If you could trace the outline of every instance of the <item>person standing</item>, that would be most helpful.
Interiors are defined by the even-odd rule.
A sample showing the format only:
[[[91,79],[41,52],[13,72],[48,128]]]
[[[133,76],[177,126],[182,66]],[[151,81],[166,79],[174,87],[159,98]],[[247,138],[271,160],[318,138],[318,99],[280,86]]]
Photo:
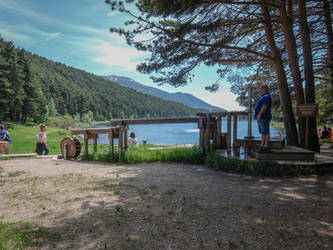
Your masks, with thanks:
[[[268,86],[264,83],[260,88],[260,93],[261,95],[255,108],[255,112],[254,117],[257,120],[259,133],[263,136],[262,137],[261,144],[259,148],[260,151],[267,151],[269,148],[270,133],[270,129],[269,125],[272,118],[271,111],[271,105],[272,101],[271,96],[268,92]]]
[[[322,131],[322,134],[321,139],[330,138],[329,132],[327,128],[328,127],[324,127]]]
[[[46,126],[44,124],[40,124],[40,131],[38,135],[37,136],[37,146],[36,153],[40,155],[42,155],[45,150],[45,155],[48,155],[49,151],[47,142],[46,141]]]
[[[9,154],[10,153],[10,149],[12,142],[11,136],[7,130],[5,130],[5,126],[2,124],[0,124],[0,140],[2,145],[1,145],[4,150],[5,154]]]

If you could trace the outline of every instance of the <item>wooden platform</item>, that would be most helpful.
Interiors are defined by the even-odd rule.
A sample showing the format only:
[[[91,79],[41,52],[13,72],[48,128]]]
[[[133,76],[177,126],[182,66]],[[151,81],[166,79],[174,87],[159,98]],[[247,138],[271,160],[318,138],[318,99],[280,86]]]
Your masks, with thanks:
[[[285,147],[278,149],[270,149],[269,151],[265,152],[254,152],[255,155],[258,160],[263,161],[274,161],[278,160],[299,161],[314,161],[315,159],[315,153],[312,151],[297,147],[293,146],[285,146]]]
[[[261,139],[237,139],[236,144],[238,146],[244,147],[248,147],[255,148],[255,147],[260,145],[261,141]],[[269,141],[270,148],[275,149],[282,149],[284,146],[285,142],[284,138],[271,138],[270,143]]]
[[[21,158],[36,158],[37,155],[35,153],[33,154],[0,154],[0,159],[6,159]]]

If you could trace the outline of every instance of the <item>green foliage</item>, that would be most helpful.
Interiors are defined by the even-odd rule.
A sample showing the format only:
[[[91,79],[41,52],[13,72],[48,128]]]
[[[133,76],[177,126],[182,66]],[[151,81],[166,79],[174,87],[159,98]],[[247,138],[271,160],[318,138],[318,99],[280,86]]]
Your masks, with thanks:
[[[39,245],[42,241],[46,240],[55,242],[59,240],[60,236],[59,234],[40,227],[39,228],[37,224],[24,222],[19,222],[15,223],[0,223],[0,249],[13,250],[19,250],[31,247],[35,247]]]
[[[53,117],[49,117],[48,120],[47,124],[54,127],[63,128],[73,127],[75,125],[75,121],[73,117],[71,115],[67,114],[65,115]]]
[[[6,42],[0,36],[0,121],[6,120],[19,121],[25,123],[30,119],[36,122],[46,122],[49,117],[56,117],[68,114],[72,116],[79,115],[81,119],[90,122],[94,120],[107,120],[112,118],[147,117],[157,117],[186,116],[195,115],[199,110],[191,108],[182,104],[165,100],[155,97],[137,92],[133,89],[122,87],[116,83],[105,80],[98,76],[58,63],[51,61],[37,55],[32,54],[22,49],[18,49],[10,42]],[[54,123],[54,119],[50,120]]]
[[[333,92],[333,85],[328,82],[323,82],[317,85],[316,86],[316,102],[318,103],[319,107],[319,112],[318,119],[319,121],[324,123],[328,121],[333,121],[333,100],[332,96]]]
[[[320,139],[320,143],[333,143],[333,139],[331,138],[323,138],[325,139]]]
[[[116,151],[113,157],[106,150],[104,153],[96,154],[96,153],[83,156],[81,157],[85,160],[97,160],[109,162],[131,163],[152,162],[160,161],[163,162],[176,162],[196,164],[200,164],[204,163],[204,158],[200,151],[198,147],[188,148],[162,147],[162,148],[151,145],[141,145],[137,147],[130,147],[126,153],[119,159],[118,151]]]
[[[5,123],[6,128],[9,132],[13,140],[13,144],[12,144],[10,152],[14,154],[29,153],[35,153],[37,136],[39,132],[39,128],[34,128],[35,123],[28,126],[24,126],[13,123]],[[47,126],[47,138],[48,146],[50,150],[50,154],[60,154],[60,143],[63,138],[67,136],[71,136],[71,132],[57,127]]]

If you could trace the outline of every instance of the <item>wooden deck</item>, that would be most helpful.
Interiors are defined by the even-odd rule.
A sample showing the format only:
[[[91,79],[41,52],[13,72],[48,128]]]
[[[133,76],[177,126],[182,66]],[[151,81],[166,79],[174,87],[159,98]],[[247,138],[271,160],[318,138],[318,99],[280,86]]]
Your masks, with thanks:
[[[294,161],[314,161],[315,159],[315,153],[312,151],[297,147],[288,145],[284,147],[279,149],[270,149],[269,151],[265,152],[256,152],[254,153],[256,157],[258,160],[267,161],[283,160]]]

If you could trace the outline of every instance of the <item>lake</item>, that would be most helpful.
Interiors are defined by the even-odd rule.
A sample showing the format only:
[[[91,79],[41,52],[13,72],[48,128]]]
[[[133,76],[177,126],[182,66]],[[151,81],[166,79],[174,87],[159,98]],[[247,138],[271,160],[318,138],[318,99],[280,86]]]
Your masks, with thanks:
[[[143,140],[146,140],[148,144],[161,145],[167,145],[190,144],[199,144],[199,130],[196,123],[186,123],[184,124],[162,124],[140,125],[130,125],[129,128],[128,135],[133,131],[136,135],[140,144],[141,144]],[[238,123],[238,133],[237,138],[244,138],[244,136],[247,136],[247,130],[248,128],[247,121],[241,119]],[[260,134],[259,134],[256,121],[252,121],[252,133],[254,137],[260,138]],[[108,135],[101,134],[98,139],[98,144],[109,144]],[[270,127],[271,137],[279,137],[279,128]],[[227,131],[227,122],[223,120],[222,125],[222,131],[225,132]],[[99,127],[105,127],[107,126],[100,125]],[[117,140],[114,141],[117,143]]]

